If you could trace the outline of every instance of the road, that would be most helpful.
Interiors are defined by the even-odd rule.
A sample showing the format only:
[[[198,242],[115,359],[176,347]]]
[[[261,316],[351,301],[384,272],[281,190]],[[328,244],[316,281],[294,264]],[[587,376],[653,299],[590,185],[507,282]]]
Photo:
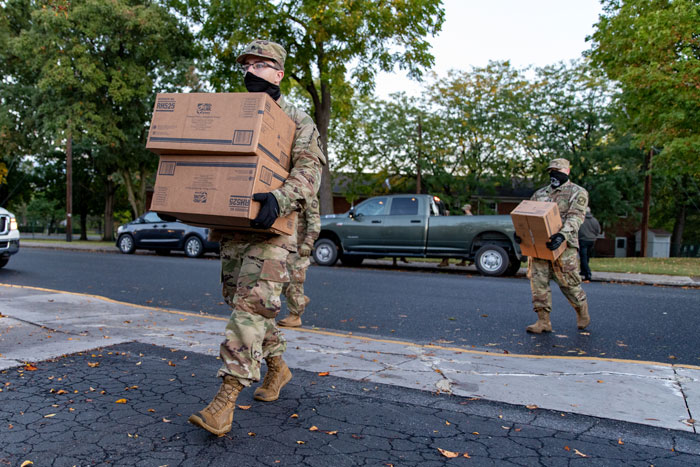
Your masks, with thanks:
[[[593,322],[586,332],[577,332],[574,312],[555,286],[552,320],[555,332],[543,335],[529,335],[523,329],[537,317],[531,312],[529,282],[520,278],[488,278],[475,275],[443,274],[362,268],[314,267],[307,274],[307,294],[313,299],[303,318],[306,326],[385,338],[514,354],[590,356],[700,365],[700,349],[696,330],[700,325],[700,290],[632,285],[596,283],[586,284]],[[126,255],[25,248],[0,272],[0,283],[38,287],[99,295],[124,302],[227,316],[229,309],[222,301],[218,284],[219,264],[215,258],[188,259],[181,256]]]

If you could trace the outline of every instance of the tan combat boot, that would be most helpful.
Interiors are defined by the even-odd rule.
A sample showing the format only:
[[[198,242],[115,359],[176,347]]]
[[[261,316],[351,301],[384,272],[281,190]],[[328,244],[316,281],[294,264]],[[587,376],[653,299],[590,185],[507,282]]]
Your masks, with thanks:
[[[189,422],[206,430],[215,435],[222,436],[231,430],[232,423],[235,407],[235,403],[240,392],[244,387],[234,376],[226,375],[218,392],[208,406],[202,410],[190,416],[188,420]]]
[[[551,332],[552,328],[548,311],[536,310],[538,316],[538,320],[534,323],[526,328],[527,332],[539,334],[543,332]]]
[[[290,314],[289,316],[279,321],[278,322],[277,324],[284,327],[299,327],[303,324],[299,315]]]
[[[577,320],[577,327],[581,330],[586,328],[590,323],[590,317],[588,311],[588,304],[586,300],[580,309],[576,308]]]
[[[278,399],[280,391],[292,378],[292,374],[288,367],[280,355],[276,357],[270,357],[265,359],[268,367],[262,385],[255,390],[254,395],[254,399],[262,401],[274,401]]]

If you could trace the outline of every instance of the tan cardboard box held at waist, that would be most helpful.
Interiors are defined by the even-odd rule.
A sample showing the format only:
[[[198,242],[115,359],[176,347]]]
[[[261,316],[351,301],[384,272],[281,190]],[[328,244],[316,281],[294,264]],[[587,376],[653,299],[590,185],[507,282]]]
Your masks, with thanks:
[[[158,94],[154,108],[147,148],[161,156],[150,210],[171,215],[187,223],[206,227],[236,230],[249,230],[290,235],[296,227],[296,213],[279,219],[269,230],[250,229],[250,220],[256,218],[260,204],[251,200],[254,193],[269,192],[280,187],[289,175],[292,146],[296,125],[266,93],[192,93],[188,94]]]
[[[161,93],[157,95],[146,148],[157,154],[226,155],[265,155],[280,165],[283,170],[289,172],[291,160],[290,154],[296,126],[293,120],[286,115],[276,102],[265,93],[191,93],[173,94]]]
[[[531,201],[527,200],[521,202],[510,214],[517,234],[522,240],[519,246],[523,255],[531,257],[555,261],[566,249],[566,241],[555,251],[547,249],[546,244],[552,235],[559,232],[562,226],[560,214],[557,204],[552,202]]]
[[[167,155],[163,154],[160,159],[150,210],[171,215],[188,224],[220,229],[262,231],[250,228],[250,220],[256,218],[261,204],[252,201],[252,194],[262,192],[268,192],[281,187],[288,175],[275,162],[265,156],[235,156]],[[268,231],[272,233],[290,235],[296,227],[296,212],[278,219]]]

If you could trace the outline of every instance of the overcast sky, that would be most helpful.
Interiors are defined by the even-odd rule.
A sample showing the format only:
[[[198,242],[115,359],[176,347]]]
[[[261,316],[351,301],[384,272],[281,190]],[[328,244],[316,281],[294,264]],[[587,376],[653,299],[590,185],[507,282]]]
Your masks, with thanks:
[[[468,70],[472,66],[485,66],[489,60],[510,60],[512,65],[518,68],[530,65],[543,66],[563,60],[567,61],[579,57],[583,51],[590,47],[585,38],[594,31],[593,27],[602,11],[599,0],[442,0],[446,15],[442,30],[437,37],[430,40],[435,61],[433,69],[440,77],[445,77],[449,69]],[[414,95],[421,89],[420,85],[406,78],[403,72],[390,74],[382,73],[377,80],[376,95],[386,99],[390,93],[402,91]]]

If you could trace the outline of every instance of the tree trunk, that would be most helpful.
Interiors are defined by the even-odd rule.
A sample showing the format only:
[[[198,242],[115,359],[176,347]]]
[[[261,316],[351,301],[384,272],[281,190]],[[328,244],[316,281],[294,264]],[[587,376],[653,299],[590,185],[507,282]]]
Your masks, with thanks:
[[[328,159],[328,134],[331,110],[331,97],[328,85],[321,83],[321,99],[318,105],[314,99],[315,118],[316,124],[321,138],[322,150]],[[320,210],[320,214],[332,214],[334,210],[331,175],[328,162],[322,169],[322,177],[319,192]]]
[[[646,155],[644,163],[644,185],[643,202],[641,228],[641,236],[640,257],[647,257],[648,232],[649,226],[649,216],[651,192],[651,169],[652,165],[653,149],[650,149]]]
[[[105,198],[104,221],[103,241],[114,241],[114,221],[113,217],[114,211],[114,201],[116,190],[116,186],[111,176],[108,176],[105,187]]]
[[[80,240],[84,240],[84,241],[88,240],[87,233],[87,210],[85,209],[81,209],[80,216]]]
[[[124,181],[125,187],[127,191],[127,197],[132,209],[133,215],[134,213],[134,218],[138,218],[140,214],[136,197],[131,177],[131,173],[129,169],[122,169],[119,171]]]
[[[686,204],[685,200],[681,200],[676,211],[676,217],[671,238],[670,257],[676,257],[680,256],[682,240],[686,215]]]

